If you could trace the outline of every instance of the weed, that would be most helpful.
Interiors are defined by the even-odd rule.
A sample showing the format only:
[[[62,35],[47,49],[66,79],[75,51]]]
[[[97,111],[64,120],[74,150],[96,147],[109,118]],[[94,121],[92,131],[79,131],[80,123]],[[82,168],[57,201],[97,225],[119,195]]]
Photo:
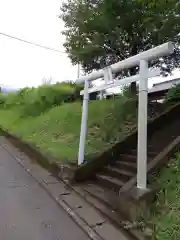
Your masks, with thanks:
[[[176,240],[180,239],[180,154],[178,154],[176,158],[172,161],[170,165],[162,170],[159,176],[153,184],[161,190],[157,194],[156,200],[151,207],[148,217],[144,220],[148,223],[147,224],[153,231],[153,237],[155,237],[151,239],[166,240],[172,239]]]

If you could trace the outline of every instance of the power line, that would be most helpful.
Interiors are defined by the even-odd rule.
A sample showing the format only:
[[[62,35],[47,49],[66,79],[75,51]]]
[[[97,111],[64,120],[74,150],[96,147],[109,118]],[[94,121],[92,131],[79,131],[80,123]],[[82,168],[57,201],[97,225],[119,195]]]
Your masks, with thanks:
[[[29,41],[19,38],[9,35],[5,33],[0,32],[0,35],[2,35],[6,37],[20,41],[28,44],[34,45],[34,46],[43,48],[47,50],[51,50],[52,51],[61,53],[66,54],[65,52],[52,48],[42,45]]]
[[[23,42],[29,44],[34,45],[34,46],[43,48],[47,50],[52,50],[50,51],[58,52],[62,54],[66,54],[67,53],[53,48],[52,48],[38,44],[37,44],[33,42],[28,41],[20,38],[15,37],[5,33],[0,32],[0,35],[2,35],[9,38]],[[80,66],[78,63],[78,68],[77,73],[78,71],[78,77],[80,74]]]

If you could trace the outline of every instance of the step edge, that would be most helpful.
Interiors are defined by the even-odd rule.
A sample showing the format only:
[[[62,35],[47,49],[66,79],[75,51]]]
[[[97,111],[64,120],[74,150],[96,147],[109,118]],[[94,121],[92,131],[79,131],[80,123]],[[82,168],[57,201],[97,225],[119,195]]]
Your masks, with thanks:
[[[119,169],[115,167],[109,166],[108,166],[104,169],[111,171],[117,172],[118,173],[129,177],[133,177],[135,174],[134,173],[123,169]]]
[[[121,187],[125,184],[127,183],[125,182],[124,182],[118,179],[119,178],[111,177],[114,179],[118,181],[120,183],[117,183],[113,181],[111,180],[113,179],[109,179],[109,176],[105,174],[101,174],[99,173],[95,176],[99,179],[100,177],[102,180],[106,180],[112,183]]]

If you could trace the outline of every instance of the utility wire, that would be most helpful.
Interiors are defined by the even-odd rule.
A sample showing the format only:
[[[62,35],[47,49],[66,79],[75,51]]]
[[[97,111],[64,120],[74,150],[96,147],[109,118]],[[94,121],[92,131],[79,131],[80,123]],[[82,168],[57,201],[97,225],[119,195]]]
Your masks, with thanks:
[[[9,38],[13,39],[29,44],[34,45],[34,46],[43,48],[47,50],[52,50],[50,51],[58,52],[62,54],[66,54],[67,53],[53,48],[52,48],[38,44],[37,44],[33,42],[28,41],[23,39],[12,36],[5,33],[0,32],[0,35],[2,35]],[[80,75],[80,66],[78,63],[78,68],[77,73],[78,71],[78,78]]]
[[[52,51],[61,53],[66,54],[65,52],[52,48],[38,44],[37,44],[33,42],[28,41],[23,39],[12,36],[5,33],[0,32],[0,35],[2,35],[6,37],[20,41],[28,44],[34,45],[34,46],[43,48],[47,50],[51,50]]]

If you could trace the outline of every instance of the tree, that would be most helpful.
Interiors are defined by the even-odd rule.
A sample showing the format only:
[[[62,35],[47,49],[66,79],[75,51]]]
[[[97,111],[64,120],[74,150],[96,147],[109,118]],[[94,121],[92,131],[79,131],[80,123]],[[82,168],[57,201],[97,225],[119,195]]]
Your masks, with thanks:
[[[66,30],[62,33],[67,37],[64,45],[69,56],[73,64],[76,64],[80,62],[85,72],[90,72],[95,69],[99,69],[116,62],[137,54],[138,53],[150,49],[150,48],[168,41],[174,41],[177,45],[180,41],[179,39],[180,27],[180,16],[179,18],[180,7],[179,0],[122,0],[68,0],[68,2],[64,2],[61,9],[62,11],[61,17],[65,23]],[[176,52],[170,56],[151,62],[151,66],[156,66],[161,67],[164,73],[166,74],[171,72],[173,68],[179,67],[180,63],[180,51],[176,44]],[[133,75],[138,72],[138,66],[129,70],[120,73],[120,77]],[[131,84],[131,90],[135,93],[136,84]]]

